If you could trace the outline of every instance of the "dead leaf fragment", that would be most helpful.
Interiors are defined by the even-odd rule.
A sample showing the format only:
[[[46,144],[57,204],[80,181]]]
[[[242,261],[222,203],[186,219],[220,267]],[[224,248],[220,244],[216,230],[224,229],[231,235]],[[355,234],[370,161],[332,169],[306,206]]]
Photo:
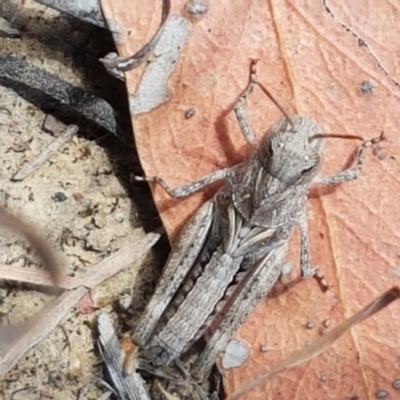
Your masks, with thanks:
[[[263,301],[237,334],[237,338],[246,341],[255,350],[268,342],[268,357],[254,350],[243,368],[227,371],[224,377],[225,388],[228,394],[260,374],[261,369],[271,367],[318,334],[317,330],[301,329],[306,321],[343,320],[393,282],[392,270],[398,266],[400,216],[396,199],[400,190],[398,154],[399,150],[400,62],[397,39],[400,28],[395,16],[400,12],[399,5],[393,2],[373,0],[361,9],[356,2],[324,1],[284,2],[235,1],[223,0],[211,3],[208,11],[201,20],[191,25],[191,34],[168,82],[172,98],[149,113],[133,118],[136,145],[146,176],[161,176],[172,188],[192,182],[218,169],[236,164],[249,154],[250,149],[241,135],[231,108],[246,84],[249,58],[260,59],[258,78],[278,99],[287,111],[312,118],[327,132],[375,137],[384,130],[389,140],[381,146],[389,156],[381,160],[368,153],[359,180],[335,187],[327,193],[317,187],[311,194],[308,206],[311,262],[322,270],[330,289],[323,294],[315,281],[302,282],[278,297]],[[252,393],[250,399],[278,398],[299,399],[307,397],[311,389],[316,398],[357,396],[373,399],[377,390],[390,387],[395,378],[392,373],[398,362],[400,334],[399,304],[394,304],[378,317],[365,322],[332,346],[327,352],[287,378],[286,372]],[[215,192],[216,187],[181,201],[172,201],[158,185],[151,185],[155,201],[171,241],[202,203]],[[247,103],[250,122],[258,140],[273,123],[283,116],[257,89]],[[324,174],[340,171],[349,163],[356,144],[332,138],[326,145]],[[131,26],[139,27],[135,40],[143,40],[150,35],[148,26],[140,26],[140,11],[130,17]],[[298,238],[294,236],[288,260],[298,267]],[[372,94],[367,96],[360,92],[361,81],[375,82]],[[133,94],[141,79],[139,73],[127,81],[128,91]],[[180,15],[186,6],[186,1],[178,0],[172,6],[172,14]],[[189,107],[197,111],[191,119],[184,118]],[[321,373],[329,378],[321,385]],[[133,43],[120,50],[128,52]]]
[[[226,400],[235,400],[241,397],[277,374],[289,368],[293,367],[309,360],[317,356],[329,347],[355,325],[365,320],[386,307],[394,301],[400,298],[400,290],[397,286],[384,293],[356,314],[346,320],[326,334],[315,340],[300,350],[292,354],[268,373],[260,376],[257,379],[236,391],[232,395],[228,396]]]

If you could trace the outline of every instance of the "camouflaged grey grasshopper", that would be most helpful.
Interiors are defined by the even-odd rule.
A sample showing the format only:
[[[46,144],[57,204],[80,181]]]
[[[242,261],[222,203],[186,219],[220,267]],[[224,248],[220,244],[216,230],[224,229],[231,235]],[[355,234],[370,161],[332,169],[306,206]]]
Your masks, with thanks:
[[[234,167],[220,170],[193,183],[173,190],[159,177],[145,179],[158,182],[173,199],[185,197],[216,181],[223,180],[225,184],[214,197],[203,205],[185,227],[173,246],[172,251],[153,295],[134,331],[133,338],[142,349],[142,356],[157,367],[178,359],[204,332],[218,317],[222,321],[192,367],[190,373],[194,378],[201,378],[208,373],[217,357],[225,348],[234,333],[271,289],[284,269],[289,240],[295,226],[299,226],[301,238],[300,262],[303,277],[311,278],[317,270],[309,264],[309,244],[306,211],[305,206],[310,187],[317,184],[327,185],[336,184],[356,179],[361,169],[365,150],[372,145],[383,140],[384,136],[364,142],[358,149],[354,166],[333,176],[317,177],[322,161],[323,137],[360,138],[353,136],[323,134],[317,124],[306,118],[295,115],[289,117],[276,102],[264,86],[257,82],[255,72],[256,61],[251,61],[250,82],[234,108],[242,133],[254,150],[249,158]],[[273,125],[258,146],[248,123],[243,103],[256,84],[267,94],[282,111],[285,118]]]

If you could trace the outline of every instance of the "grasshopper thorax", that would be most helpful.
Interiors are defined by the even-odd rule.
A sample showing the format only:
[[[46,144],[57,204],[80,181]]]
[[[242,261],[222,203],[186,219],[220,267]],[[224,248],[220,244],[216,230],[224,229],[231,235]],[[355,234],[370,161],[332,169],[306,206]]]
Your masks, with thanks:
[[[286,119],[282,119],[271,127],[264,137],[258,151],[258,155],[263,166],[270,175],[287,185],[308,185],[316,175],[322,162],[323,138],[314,137],[322,131],[315,122],[306,118],[294,115],[290,117],[290,121]]]

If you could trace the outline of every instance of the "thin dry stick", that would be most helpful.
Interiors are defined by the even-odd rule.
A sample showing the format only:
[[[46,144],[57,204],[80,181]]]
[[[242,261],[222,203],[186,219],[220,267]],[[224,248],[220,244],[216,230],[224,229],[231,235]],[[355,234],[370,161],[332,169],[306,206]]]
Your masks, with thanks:
[[[24,236],[34,247],[42,261],[44,267],[50,275],[53,282],[57,285],[61,278],[62,274],[61,270],[54,255],[51,247],[47,240],[46,240],[32,228],[21,220],[9,213],[0,207],[0,227],[1,227],[15,231]]]
[[[154,50],[162,35],[165,23],[170,13],[171,7],[171,0],[163,0],[161,21],[157,31],[147,44],[143,46],[140,50],[133,55],[128,57],[120,57],[115,53],[110,53],[104,58],[100,58],[99,61],[102,62],[108,72],[117,78],[124,80],[124,77],[121,71],[128,71],[137,68],[146,61]]]
[[[104,393],[96,400],[107,400],[111,397],[113,393],[110,391],[108,391]]]
[[[75,289],[64,293],[51,304],[49,305],[37,315],[33,316],[21,325],[12,328],[17,329],[16,335],[19,337],[12,344],[0,352],[0,379],[10,370],[22,355],[33,346],[48,335],[59,323],[71,308],[85,295],[89,292],[89,288],[79,287]],[[160,235],[155,233],[149,233],[133,245],[126,246],[98,264],[80,278],[90,284],[95,285],[128,267],[146,254],[155,243],[159,239]],[[107,276],[105,271],[109,271]]]
[[[79,128],[75,125],[70,125],[55,139],[37,156],[30,162],[22,167],[11,179],[15,181],[20,181],[24,179],[33,173],[45,163],[50,157],[61,149],[63,145],[67,143],[77,133]]]
[[[299,351],[293,353],[269,372],[260,376],[249,384],[245,385],[226,398],[226,400],[235,400],[252,390],[256,387],[264,383],[270,378],[286,369],[296,366],[317,356],[328,348],[346,332],[352,327],[388,306],[392,302],[400,297],[400,287],[393,287],[376,299],[371,303],[356,314],[346,320],[326,334],[313,341],[310,345],[305,347]]]
[[[19,37],[21,33],[18,29],[13,28],[11,23],[6,20],[5,18],[1,17],[0,18],[0,36],[9,37]]]
[[[54,282],[46,271],[6,265],[0,265],[0,279],[9,280],[47,286],[52,287],[54,286]],[[59,279],[57,286],[62,289],[66,289],[70,290],[75,288],[79,286],[84,286],[92,289],[94,285],[89,283],[82,279],[65,276]]]
[[[178,397],[167,392],[157,380],[156,382],[157,386],[160,391],[164,396],[166,400],[181,400]]]

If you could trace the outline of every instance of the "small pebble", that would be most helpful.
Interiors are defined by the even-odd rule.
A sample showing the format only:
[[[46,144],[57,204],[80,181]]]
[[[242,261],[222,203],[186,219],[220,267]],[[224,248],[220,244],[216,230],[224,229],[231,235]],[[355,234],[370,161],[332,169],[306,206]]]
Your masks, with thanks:
[[[375,397],[378,399],[386,399],[389,395],[389,393],[385,390],[381,390],[383,389],[379,390],[375,393]]]
[[[360,92],[365,95],[369,96],[373,94],[373,90],[374,86],[373,85],[370,81],[365,80],[361,82],[360,88]]]
[[[309,322],[306,324],[306,328],[311,330],[312,329],[313,329],[315,325],[313,322]]]
[[[123,310],[128,310],[128,309],[132,303],[132,293],[130,292],[125,292],[120,296],[119,301],[118,299],[119,304]]]
[[[78,203],[82,202],[83,198],[83,195],[80,193],[73,193],[73,196],[74,200]]]
[[[67,200],[67,196],[62,192],[56,192],[52,197],[52,198],[55,202],[59,202],[59,203],[63,202]]]
[[[248,358],[250,354],[249,346],[245,343],[239,340],[233,339],[228,344],[225,350],[224,354],[222,358],[222,367],[225,369],[229,369],[242,366]]]
[[[53,136],[57,137],[65,130],[67,126],[63,123],[50,114],[47,114],[43,123],[43,130],[46,132],[53,134]]]
[[[185,113],[185,118],[188,119],[192,118],[195,114],[195,109],[193,108],[188,109]]]
[[[103,213],[99,213],[93,218],[93,222],[96,228],[101,229],[105,227],[106,225],[107,220],[105,215]]]
[[[1,107],[0,108],[0,125],[8,125],[12,120],[12,114],[8,109]]]
[[[209,7],[208,0],[189,0],[187,4],[187,10],[190,15],[202,15],[208,12]]]

